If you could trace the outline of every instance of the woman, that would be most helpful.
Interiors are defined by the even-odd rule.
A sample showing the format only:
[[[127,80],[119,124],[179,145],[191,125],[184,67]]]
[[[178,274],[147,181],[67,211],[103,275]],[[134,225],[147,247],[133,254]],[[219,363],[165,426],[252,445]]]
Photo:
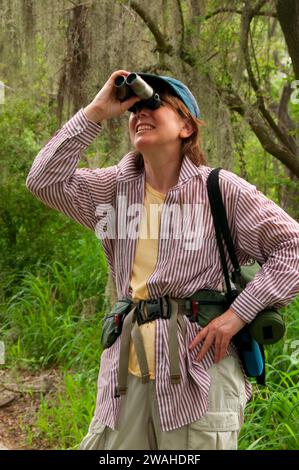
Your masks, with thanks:
[[[156,109],[150,109],[137,97],[132,97],[121,103],[116,96],[114,82],[119,75],[128,76],[128,70],[115,71],[95,98],[86,108],[79,110],[47,144],[36,157],[26,181],[27,188],[46,204],[64,213],[95,232],[101,239],[116,286],[119,299],[132,299],[134,307],[124,322],[122,334],[102,353],[96,409],[88,433],[80,445],[84,449],[236,449],[239,430],[243,422],[244,407],[251,395],[251,389],[230,339],[246,324],[253,320],[259,311],[270,305],[277,307],[288,304],[298,292],[298,255],[299,225],[281,209],[247,182],[230,172],[222,170],[220,174],[220,186],[240,265],[253,258],[263,263],[262,269],[225,312],[202,329],[186,315],[178,299],[185,299],[200,289],[221,290],[223,277],[205,183],[211,169],[205,166],[198,139],[199,111],[195,98],[183,83],[172,78],[142,74],[142,78],[160,94],[162,105]],[[129,120],[129,133],[135,151],[125,155],[119,164],[103,169],[76,168],[82,153],[99,133],[104,120],[121,115],[134,105]],[[136,311],[143,318],[136,323]]]

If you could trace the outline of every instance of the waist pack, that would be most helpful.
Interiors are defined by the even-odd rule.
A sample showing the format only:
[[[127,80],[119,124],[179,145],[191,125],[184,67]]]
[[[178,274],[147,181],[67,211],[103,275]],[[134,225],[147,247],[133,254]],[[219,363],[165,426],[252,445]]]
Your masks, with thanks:
[[[111,312],[104,317],[102,323],[101,343],[104,349],[109,348],[121,333],[124,320],[127,314],[130,312],[134,305],[134,302],[130,299],[126,298],[117,301],[113,306]],[[171,310],[169,296],[164,296],[163,298],[143,300],[138,303],[136,311],[136,320],[139,325],[154,320],[158,318],[169,319],[171,314]],[[183,300],[179,300],[182,307]],[[143,308],[146,302],[146,310]]]
[[[209,322],[223,313],[227,310],[234,299],[239,292],[231,291],[230,298],[224,293],[217,291],[205,289],[201,289],[193,294],[190,298],[191,304],[190,308],[193,312],[193,316],[201,327],[205,327]],[[264,345],[272,344],[278,341],[282,338],[285,331],[285,325],[279,312],[271,308],[268,308],[261,311],[253,321],[247,326],[253,339],[258,343]],[[260,270],[260,266],[255,262],[252,266],[241,267],[241,273],[248,268],[250,268],[250,278],[246,273],[247,282],[253,279],[254,275]]]
[[[253,265],[240,267],[235,251],[219,186],[219,172],[222,168],[216,168],[210,172],[207,182],[208,195],[212,213],[217,241],[226,287],[226,298],[229,306],[239,294],[253,278],[261,267],[256,261]],[[263,345],[274,343],[281,339],[285,331],[285,326],[281,316],[277,310],[271,308],[267,308],[259,313],[253,321],[238,332],[233,339],[238,351],[243,364],[244,369],[248,377],[256,377],[258,383],[265,384],[265,362]],[[233,267],[233,271],[230,278],[228,270],[226,257],[224,247],[224,242]],[[232,288],[230,280],[231,280],[236,288]]]
[[[123,322],[125,317],[129,312],[131,308],[132,303],[130,299],[125,299],[121,300],[118,300],[114,305],[110,313],[104,316],[102,326],[101,343],[104,349],[109,348],[116,341],[117,337],[121,334]]]

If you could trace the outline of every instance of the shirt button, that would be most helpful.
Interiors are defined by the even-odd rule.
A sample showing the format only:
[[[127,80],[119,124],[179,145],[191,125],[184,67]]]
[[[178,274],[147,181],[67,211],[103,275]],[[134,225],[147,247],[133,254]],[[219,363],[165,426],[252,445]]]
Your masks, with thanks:
[[[82,126],[78,125],[75,126],[75,127],[78,132],[81,132],[82,130]]]

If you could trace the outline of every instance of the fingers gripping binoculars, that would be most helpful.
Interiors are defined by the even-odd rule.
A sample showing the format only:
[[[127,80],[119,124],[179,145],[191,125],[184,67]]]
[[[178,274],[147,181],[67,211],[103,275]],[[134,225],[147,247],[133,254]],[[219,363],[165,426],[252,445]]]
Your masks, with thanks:
[[[131,73],[126,77],[122,75],[118,76],[115,80],[114,85],[116,89],[116,97],[122,102],[135,95],[139,97],[141,101],[134,104],[128,111],[135,112],[143,107],[154,109],[158,108],[161,104],[161,100],[159,94],[155,92],[155,90],[136,73]]]

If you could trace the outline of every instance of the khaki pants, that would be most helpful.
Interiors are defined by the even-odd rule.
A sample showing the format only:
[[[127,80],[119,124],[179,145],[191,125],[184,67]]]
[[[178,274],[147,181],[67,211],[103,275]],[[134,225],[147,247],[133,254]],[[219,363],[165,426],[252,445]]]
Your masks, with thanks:
[[[244,410],[246,402],[244,380],[237,358],[230,356],[224,358],[221,362],[212,366],[208,371],[212,379],[209,394],[209,405],[207,413],[198,421],[170,431],[162,431],[159,418],[157,401],[155,394],[155,384],[153,380],[146,384],[142,384],[140,378],[129,374],[128,379],[128,390],[121,404],[117,428],[115,431],[93,419],[90,425],[88,433],[80,444],[80,450],[229,450],[237,449],[238,434],[243,422]]]

